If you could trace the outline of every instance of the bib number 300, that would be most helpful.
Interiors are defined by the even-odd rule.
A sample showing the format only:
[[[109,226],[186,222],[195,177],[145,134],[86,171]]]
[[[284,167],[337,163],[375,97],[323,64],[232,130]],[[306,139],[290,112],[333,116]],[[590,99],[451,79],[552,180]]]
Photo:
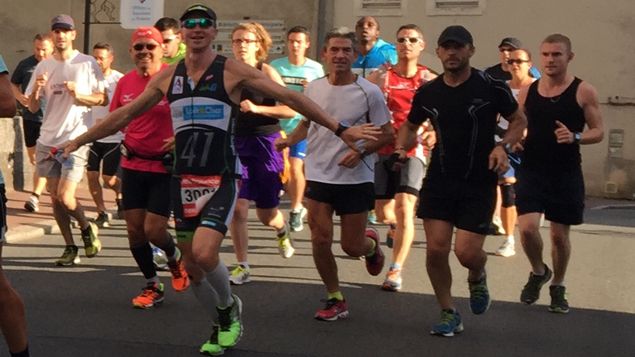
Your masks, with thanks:
[[[181,175],[181,198],[183,209],[184,217],[189,218],[198,216],[205,205],[213,196],[217,192],[221,182],[221,176],[209,176]]]

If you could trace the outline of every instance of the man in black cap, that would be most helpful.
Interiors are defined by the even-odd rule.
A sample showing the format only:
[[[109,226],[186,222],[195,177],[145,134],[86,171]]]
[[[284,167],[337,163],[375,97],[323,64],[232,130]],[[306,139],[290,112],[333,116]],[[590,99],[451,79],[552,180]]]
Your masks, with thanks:
[[[488,256],[482,249],[496,199],[497,173],[504,172],[508,168],[507,150],[521,139],[526,121],[507,85],[500,81],[493,80],[481,71],[470,67],[470,59],[475,51],[471,34],[463,26],[450,26],[441,33],[436,52],[445,70],[440,76],[419,88],[414,98],[408,119],[399,130],[395,151],[401,159],[405,159],[407,151],[416,144],[417,131],[424,122],[430,120],[435,130],[437,142],[432,152],[431,160],[420,196],[420,203],[417,214],[423,221],[427,242],[427,270],[441,309],[441,322],[432,327],[431,335],[451,336],[463,330],[461,319],[452,301],[451,291],[452,277],[448,260],[452,245],[452,233],[456,227],[455,253],[460,263],[469,270],[470,307],[474,314],[481,314],[487,311],[490,301],[486,280],[485,265]],[[508,119],[510,126],[500,145],[494,144],[494,134],[498,114]]]
[[[180,18],[182,31],[187,48],[185,60],[160,72],[151,80],[142,94],[129,104],[112,112],[98,125],[85,134],[66,143],[66,155],[82,145],[115,132],[159,102],[166,96],[170,104],[175,135],[173,168],[176,175],[172,186],[175,209],[177,238],[182,245],[187,271],[192,279],[192,290],[213,321],[211,337],[199,348],[202,354],[217,355],[236,345],[242,334],[241,300],[231,292],[228,270],[219,257],[219,249],[232,217],[238,191],[238,180],[241,174],[233,143],[233,124],[232,107],[240,102],[240,95],[244,88],[272,97],[332,131],[353,148],[358,139],[376,140],[381,130],[369,124],[347,128],[341,125],[306,97],[277,84],[255,68],[238,61],[221,56],[212,50],[211,45],[217,34],[216,15],[213,10],[198,3],[189,7]]]
[[[86,256],[91,258],[97,255],[101,249],[97,226],[87,220],[83,208],[75,196],[76,189],[83,176],[88,156],[89,146],[83,146],[68,159],[54,158],[55,148],[69,140],[82,134],[92,125],[91,106],[104,106],[108,104],[104,76],[94,57],[80,53],[72,46],[76,36],[74,21],[70,16],[62,14],[51,19],[51,28],[55,51],[52,56],[39,62],[34,71],[25,93],[29,98],[28,109],[35,114],[40,108],[42,98],[46,103],[42,124],[36,146],[36,163],[39,176],[47,178],[47,189],[51,196],[54,216],[66,244],[63,254],[55,263],[60,266],[69,266],[79,262],[78,249],[74,242],[70,224],[71,217],[75,218],[79,223]]]
[[[507,62],[510,58],[510,54],[515,50],[522,49],[523,47],[521,42],[519,39],[512,37],[507,37],[501,40],[498,46],[500,61],[500,63],[487,68],[485,72],[494,78],[499,80],[508,81],[512,79],[511,75],[507,67],[508,66]],[[538,69],[532,66],[529,71],[531,76],[535,78],[540,78],[540,73]]]

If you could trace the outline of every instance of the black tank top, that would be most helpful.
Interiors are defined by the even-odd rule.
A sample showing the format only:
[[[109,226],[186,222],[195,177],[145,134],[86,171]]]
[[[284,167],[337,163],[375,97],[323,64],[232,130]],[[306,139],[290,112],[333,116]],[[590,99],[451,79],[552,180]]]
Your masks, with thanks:
[[[235,134],[238,136],[267,135],[275,133],[281,130],[278,119],[263,115],[250,112],[244,112],[238,111],[235,129]],[[264,106],[275,106],[277,101],[273,98],[264,97],[253,92],[248,89],[244,88],[241,93],[240,101],[247,100],[251,100],[254,104]],[[259,63],[256,68],[261,70],[263,63]]]
[[[525,103],[525,107],[528,121],[527,136],[525,141],[522,164],[533,169],[546,170],[570,169],[580,166],[581,158],[579,144],[558,144],[554,133],[557,127],[556,120],[560,121],[572,132],[582,132],[585,125],[585,119],[583,110],[578,103],[576,97],[577,90],[582,80],[576,77],[573,81],[560,95],[552,97],[544,97],[538,93],[538,80],[530,85]]]
[[[234,149],[233,140],[234,106],[224,87],[224,70],[226,58],[218,54],[213,62],[201,77],[196,87],[192,88],[183,59],[178,64],[166,95],[170,105],[175,136],[175,171],[177,175],[183,174],[198,175],[227,175],[234,176],[240,172],[239,165]]]

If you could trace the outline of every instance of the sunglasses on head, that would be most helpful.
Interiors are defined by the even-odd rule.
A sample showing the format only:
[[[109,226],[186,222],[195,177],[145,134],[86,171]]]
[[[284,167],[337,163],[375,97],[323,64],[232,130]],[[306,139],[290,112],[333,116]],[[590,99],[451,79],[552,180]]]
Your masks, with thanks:
[[[150,43],[138,43],[133,46],[133,49],[136,51],[141,51],[145,48],[151,51],[155,49],[158,45]]]
[[[214,26],[215,23],[214,20],[207,18],[190,18],[192,19],[187,19],[182,22],[182,27],[186,28],[187,29],[194,29],[197,25],[202,28],[205,29]]]
[[[519,65],[523,63],[528,63],[529,61],[530,60],[516,59],[509,59],[508,61],[507,59],[507,64],[511,65],[513,64],[517,64]]]
[[[404,43],[408,42],[412,44],[419,42],[421,40],[417,37],[399,37],[401,38],[397,38],[397,42],[400,43]]]

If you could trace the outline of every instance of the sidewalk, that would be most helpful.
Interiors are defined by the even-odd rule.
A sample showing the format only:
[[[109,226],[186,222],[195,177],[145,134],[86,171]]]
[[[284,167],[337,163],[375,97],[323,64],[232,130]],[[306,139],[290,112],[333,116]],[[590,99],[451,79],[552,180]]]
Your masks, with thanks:
[[[31,239],[39,237],[45,234],[60,233],[53,216],[50,196],[45,193],[40,198],[39,212],[29,212],[24,209],[24,203],[30,197],[30,192],[8,191],[6,195],[8,200],[7,205],[7,219],[8,231],[6,235],[7,242],[12,243],[27,239]],[[76,196],[84,208],[87,217],[92,218],[97,216],[96,208],[87,186],[81,184],[77,190]],[[115,194],[110,190],[104,189],[103,194],[106,207],[115,207]]]

